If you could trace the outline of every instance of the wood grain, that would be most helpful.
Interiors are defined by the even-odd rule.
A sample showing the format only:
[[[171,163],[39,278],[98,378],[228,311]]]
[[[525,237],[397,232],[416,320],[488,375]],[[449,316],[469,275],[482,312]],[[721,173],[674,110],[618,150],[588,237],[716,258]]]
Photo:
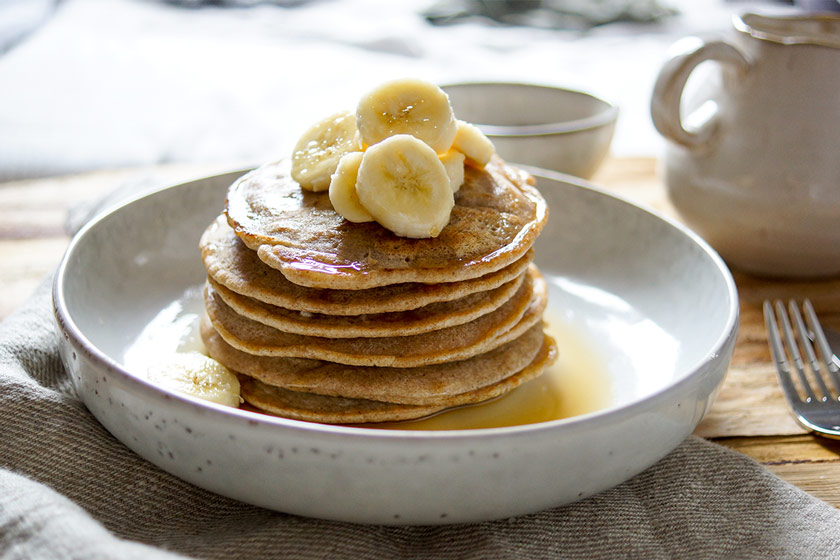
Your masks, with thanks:
[[[840,508],[840,443],[807,434],[791,417],[778,384],[768,348],[762,313],[764,299],[810,298],[824,323],[840,330],[840,278],[820,281],[782,281],[759,278],[739,273],[736,269],[733,273],[739,293],[741,318],[736,348],[730,368],[715,404],[695,433],[749,456],[789,482],[835,506]],[[55,269],[70,238],[64,229],[67,212],[128,182],[156,183],[175,182],[244,166],[229,163],[217,165],[190,165],[164,166],[147,169],[109,170],[74,176],[0,184],[0,286],[0,318],[7,316]],[[649,158],[610,158],[593,180],[596,185],[673,219],[680,219],[667,198],[656,160]]]

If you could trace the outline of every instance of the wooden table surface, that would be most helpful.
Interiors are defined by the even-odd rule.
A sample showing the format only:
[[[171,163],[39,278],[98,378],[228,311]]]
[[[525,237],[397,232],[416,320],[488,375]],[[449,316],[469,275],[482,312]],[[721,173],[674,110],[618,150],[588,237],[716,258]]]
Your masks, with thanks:
[[[741,322],[732,364],[715,405],[695,433],[752,457],[785,480],[840,508],[840,441],[832,441],[809,434],[792,419],[779,388],[768,348],[762,313],[762,303],[765,299],[810,297],[825,325],[840,329],[840,278],[814,282],[772,281],[753,277],[733,271],[740,298]],[[69,241],[64,224],[69,210],[122,184],[137,182],[166,184],[239,167],[235,164],[214,165],[183,165],[138,169],[110,170],[56,178],[0,183],[0,319],[11,313],[57,265]],[[610,158],[592,182],[668,215],[677,217],[666,198],[656,160],[648,158]]]

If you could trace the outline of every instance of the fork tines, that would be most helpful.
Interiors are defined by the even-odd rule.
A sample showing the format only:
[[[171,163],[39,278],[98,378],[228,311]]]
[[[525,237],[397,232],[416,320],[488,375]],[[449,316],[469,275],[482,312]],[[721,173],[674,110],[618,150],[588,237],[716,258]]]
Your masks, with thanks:
[[[810,301],[806,299],[802,304],[805,320],[795,300],[789,300],[786,311],[783,301],[775,300],[775,314],[770,301],[764,301],[764,314],[772,356],[777,366],[780,382],[787,397],[792,403],[796,401],[808,403],[837,401],[840,396],[840,370],[835,362],[833,351],[830,347]],[[799,386],[797,387],[793,377],[795,371]],[[827,377],[830,381],[830,385],[825,381]]]

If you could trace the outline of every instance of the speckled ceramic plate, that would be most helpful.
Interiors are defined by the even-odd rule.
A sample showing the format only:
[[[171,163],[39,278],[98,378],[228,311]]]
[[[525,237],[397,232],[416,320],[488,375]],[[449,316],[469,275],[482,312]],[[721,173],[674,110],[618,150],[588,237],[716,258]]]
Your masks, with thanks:
[[[558,318],[595,350],[609,378],[604,387],[612,395],[601,409],[566,419],[501,428],[437,431],[382,430],[303,423],[220,406],[160,390],[127,370],[126,354],[153,318],[205,278],[197,247],[200,233],[222,208],[226,188],[238,174],[219,175],[161,190],[129,202],[89,223],[73,240],[58,271],[54,288],[55,313],[61,334],[61,355],[86,406],[111,433],[140,455],[166,471],[211,491],[264,507],[307,516],[366,523],[411,524],[469,522],[519,515],[575,501],[621,483],[659,460],[688,436],[709,408],[731,360],[739,318],[734,281],[718,256],[691,232],[652,213],[564,176],[538,171],[538,184],[550,204],[551,218],[537,245],[537,262],[550,284],[549,317]]]

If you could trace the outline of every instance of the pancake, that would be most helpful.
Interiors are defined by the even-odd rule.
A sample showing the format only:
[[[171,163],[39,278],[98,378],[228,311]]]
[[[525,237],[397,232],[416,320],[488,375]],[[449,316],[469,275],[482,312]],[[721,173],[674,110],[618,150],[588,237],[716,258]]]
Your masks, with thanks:
[[[400,312],[369,314],[353,316],[336,316],[295,311],[272,305],[238,294],[208,278],[208,283],[227,305],[239,315],[285,332],[313,336],[339,338],[404,336],[428,332],[466,323],[494,310],[501,306],[518,290],[524,279],[525,274],[493,290],[472,294],[458,300],[431,304],[418,309]]]
[[[293,391],[265,384],[255,379],[242,375],[240,379],[241,394],[246,403],[260,412],[292,419],[335,424],[349,424],[409,420],[425,417],[444,410],[446,406],[426,406],[404,405],[371,400],[324,396],[311,393]]]
[[[415,405],[392,403],[367,399],[356,399],[319,395],[312,393],[293,391],[273,386],[244,375],[240,376],[241,394],[250,405],[264,412],[288,418],[318,422],[341,424],[353,424],[398,421],[421,418],[455,406],[478,403],[503,395],[525,382],[539,376],[549,364],[556,360],[556,347],[550,337],[545,336],[544,343],[530,364],[518,372],[496,383],[468,392],[443,398],[437,405]]]
[[[518,338],[498,348],[465,360],[412,368],[360,367],[308,359],[255,356],[240,351],[227,344],[205,319],[202,323],[201,334],[210,356],[232,370],[253,377],[266,384],[293,390],[332,396],[367,399],[414,405],[432,405],[440,402],[441,398],[467,392],[496,383],[522,369],[532,362],[545,340],[541,324],[535,325]]]
[[[269,304],[292,310],[341,316],[406,311],[433,304],[462,298],[474,293],[495,289],[521,275],[533,258],[532,248],[519,259],[501,270],[470,280],[436,284],[404,283],[362,290],[337,290],[310,288],[291,283],[281,272],[268,266],[259,259],[254,251],[247,248],[228,225],[224,216],[220,216],[203,234],[200,244],[203,262],[210,278],[232,291]]]
[[[214,327],[229,345],[250,354],[321,359],[351,365],[399,367],[411,367],[464,359],[490,350],[512,340],[540,321],[547,301],[547,285],[532,265],[525,279],[517,292],[501,307],[468,323],[416,335],[392,337],[334,339],[286,333],[238,315],[207,285],[205,292],[205,307]]]
[[[294,284],[318,288],[359,290],[405,282],[437,283],[462,281],[495,272],[522,258],[532,246],[547,220],[548,210],[544,199],[532,185],[533,179],[525,173],[509,166],[496,155],[483,169],[465,165],[465,182],[455,195],[455,203],[449,223],[436,238],[412,239],[397,236],[375,222],[353,223],[344,219],[333,209],[327,192],[304,191],[289,175],[287,161],[264,165],[240,178],[229,189],[226,204],[226,216],[236,235],[268,265],[279,270]]]

